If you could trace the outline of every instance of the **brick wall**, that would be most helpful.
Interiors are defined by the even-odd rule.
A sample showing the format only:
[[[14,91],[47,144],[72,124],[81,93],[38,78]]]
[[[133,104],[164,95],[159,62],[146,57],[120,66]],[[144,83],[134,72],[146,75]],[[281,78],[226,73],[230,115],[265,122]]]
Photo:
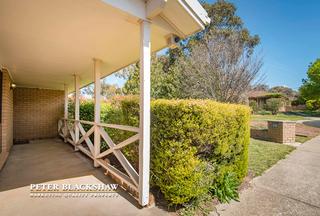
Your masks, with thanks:
[[[5,151],[9,152],[13,142],[12,141],[13,133],[12,135],[13,127],[13,92],[11,88],[10,87],[12,82],[10,77],[8,73],[4,69],[3,73],[2,92],[2,115],[1,130],[2,146],[2,150]]]
[[[266,129],[252,129],[251,127],[250,132],[250,136],[253,138],[258,139],[265,140],[269,141],[270,139],[268,134],[268,130]]]
[[[268,133],[271,139],[276,142],[283,143],[294,143],[295,141],[295,122],[285,121],[268,121]]]
[[[13,93],[14,103],[14,107],[13,136],[14,140],[27,140],[57,137],[57,125],[59,118],[63,118],[64,104],[64,91],[30,88],[15,88]]]
[[[2,80],[1,86],[2,84],[2,117],[0,127],[0,135],[1,135],[0,139],[1,143],[0,164],[0,170],[5,162],[11,147],[12,147],[13,141],[13,92],[11,88],[10,87],[12,82],[8,72],[4,69],[2,72],[3,75]]]
[[[268,130],[251,129],[251,137],[253,138],[265,140],[280,143],[294,143],[295,141],[295,136],[296,132],[295,127],[296,122],[286,121],[268,121]]]

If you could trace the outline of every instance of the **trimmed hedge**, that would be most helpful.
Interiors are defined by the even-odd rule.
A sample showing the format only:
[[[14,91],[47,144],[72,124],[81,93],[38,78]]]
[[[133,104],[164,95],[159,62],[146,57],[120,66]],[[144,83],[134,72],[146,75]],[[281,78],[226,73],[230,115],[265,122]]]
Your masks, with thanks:
[[[208,100],[161,100],[152,100],[151,105],[151,185],[160,189],[166,199],[172,204],[180,204],[208,193],[212,185],[216,185],[223,184],[224,178],[227,173],[233,173],[239,181],[247,174],[248,160],[248,147],[250,139],[249,128],[250,109],[246,106],[240,105],[224,104]],[[119,123],[138,127],[139,105],[137,97],[124,97],[119,99],[107,106],[111,109],[106,109],[102,119],[109,123]],[[137,165],[138,155],[137,142],[136,145],[130,145],[123,151],[132,163]],[[114,130],[112,136],[119,141],[124,139],[131,134],[125,133],[116,133]],[[109,114],[116,113],[117,115]]]

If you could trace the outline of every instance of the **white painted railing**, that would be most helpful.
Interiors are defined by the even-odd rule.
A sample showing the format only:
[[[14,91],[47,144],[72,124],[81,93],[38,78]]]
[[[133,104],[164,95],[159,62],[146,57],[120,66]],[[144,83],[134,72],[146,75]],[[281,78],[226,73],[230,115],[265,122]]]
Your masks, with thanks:
[[[139,176],[137,172],[124,155],[121,151],[121,149],[130,144],[140,139],[139,128],[130,126],[112,124],[96,123],[88,121],[68,119],[61,119],[58,123],[58,129],[59,135],[63,138],[65,142],[68,142],[74,146],[76,150],[79,150],[85,154],[92,159],[109,173],[126,185],[130,187],[129,189],[138,192]],[[136,134],[121,142],[117,144],[113,142],[109,135],[104,128],[112,128],[132,132],[136,132]],[[95,148],[94,143],[90,139],[90,135],[91,135],[97,132],[107,144],[109,148],[102,152],[95,152]],[[113,154],[118,160],[121,165],[127,174],[124,173],[109,163],[109,161],[105,159],[109,154]],[[82,125],[90,125],[90,129],[86,131]],[[76,137],[76,128],[80,131],[79,137]],[[94,130],[97,126],[98,130]]]

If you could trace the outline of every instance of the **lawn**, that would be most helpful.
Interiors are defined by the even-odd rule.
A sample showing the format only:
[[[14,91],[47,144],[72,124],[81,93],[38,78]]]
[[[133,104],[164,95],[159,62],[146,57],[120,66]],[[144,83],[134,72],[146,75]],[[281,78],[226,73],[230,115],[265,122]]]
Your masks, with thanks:
[[[258,176],[262,174],[262,173],[273,165],[278,161],[284,158],[289,153],[295,149],[294,147],[282,144],[271,142],[263,141],[255,139],[251,139],[251,143],[249,146],[249,172],[251,172],[254,176]]]
[[[309,118],[300,115],[292,114],[280,113],[276,115],[253,115],[251,116],[251,120],[265,121],[268,120],[287,120],[291,121],[304,120]]]
[[[297,135],[296,134],[295,140],[296,142],[303,143],[311,139],[312,137]]]

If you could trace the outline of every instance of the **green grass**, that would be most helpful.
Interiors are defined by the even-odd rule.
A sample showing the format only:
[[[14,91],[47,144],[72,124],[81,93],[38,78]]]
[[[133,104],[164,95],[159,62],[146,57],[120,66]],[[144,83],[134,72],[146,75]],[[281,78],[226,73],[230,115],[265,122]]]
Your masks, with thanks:
[[[294,121],[307,119],[308,118],[299,115],[291,114],[280,113],[276,115],[253,115],[251,116],[251,120],[281,120],[285,120]]]
[[[282,144],[271,142],[264,141],[253,139],[251,139],[251,143],[249,146],[249,172],[253,173],[254,176],[258,176],[262,174],[262,173],[273,165],[278,161],[284,158],[289,153],[296,148],[294,148],[294,147]]]
[[[296,142],[303,143],[311,139],[311,137],[304,136],[296,135],[295,140]]]

